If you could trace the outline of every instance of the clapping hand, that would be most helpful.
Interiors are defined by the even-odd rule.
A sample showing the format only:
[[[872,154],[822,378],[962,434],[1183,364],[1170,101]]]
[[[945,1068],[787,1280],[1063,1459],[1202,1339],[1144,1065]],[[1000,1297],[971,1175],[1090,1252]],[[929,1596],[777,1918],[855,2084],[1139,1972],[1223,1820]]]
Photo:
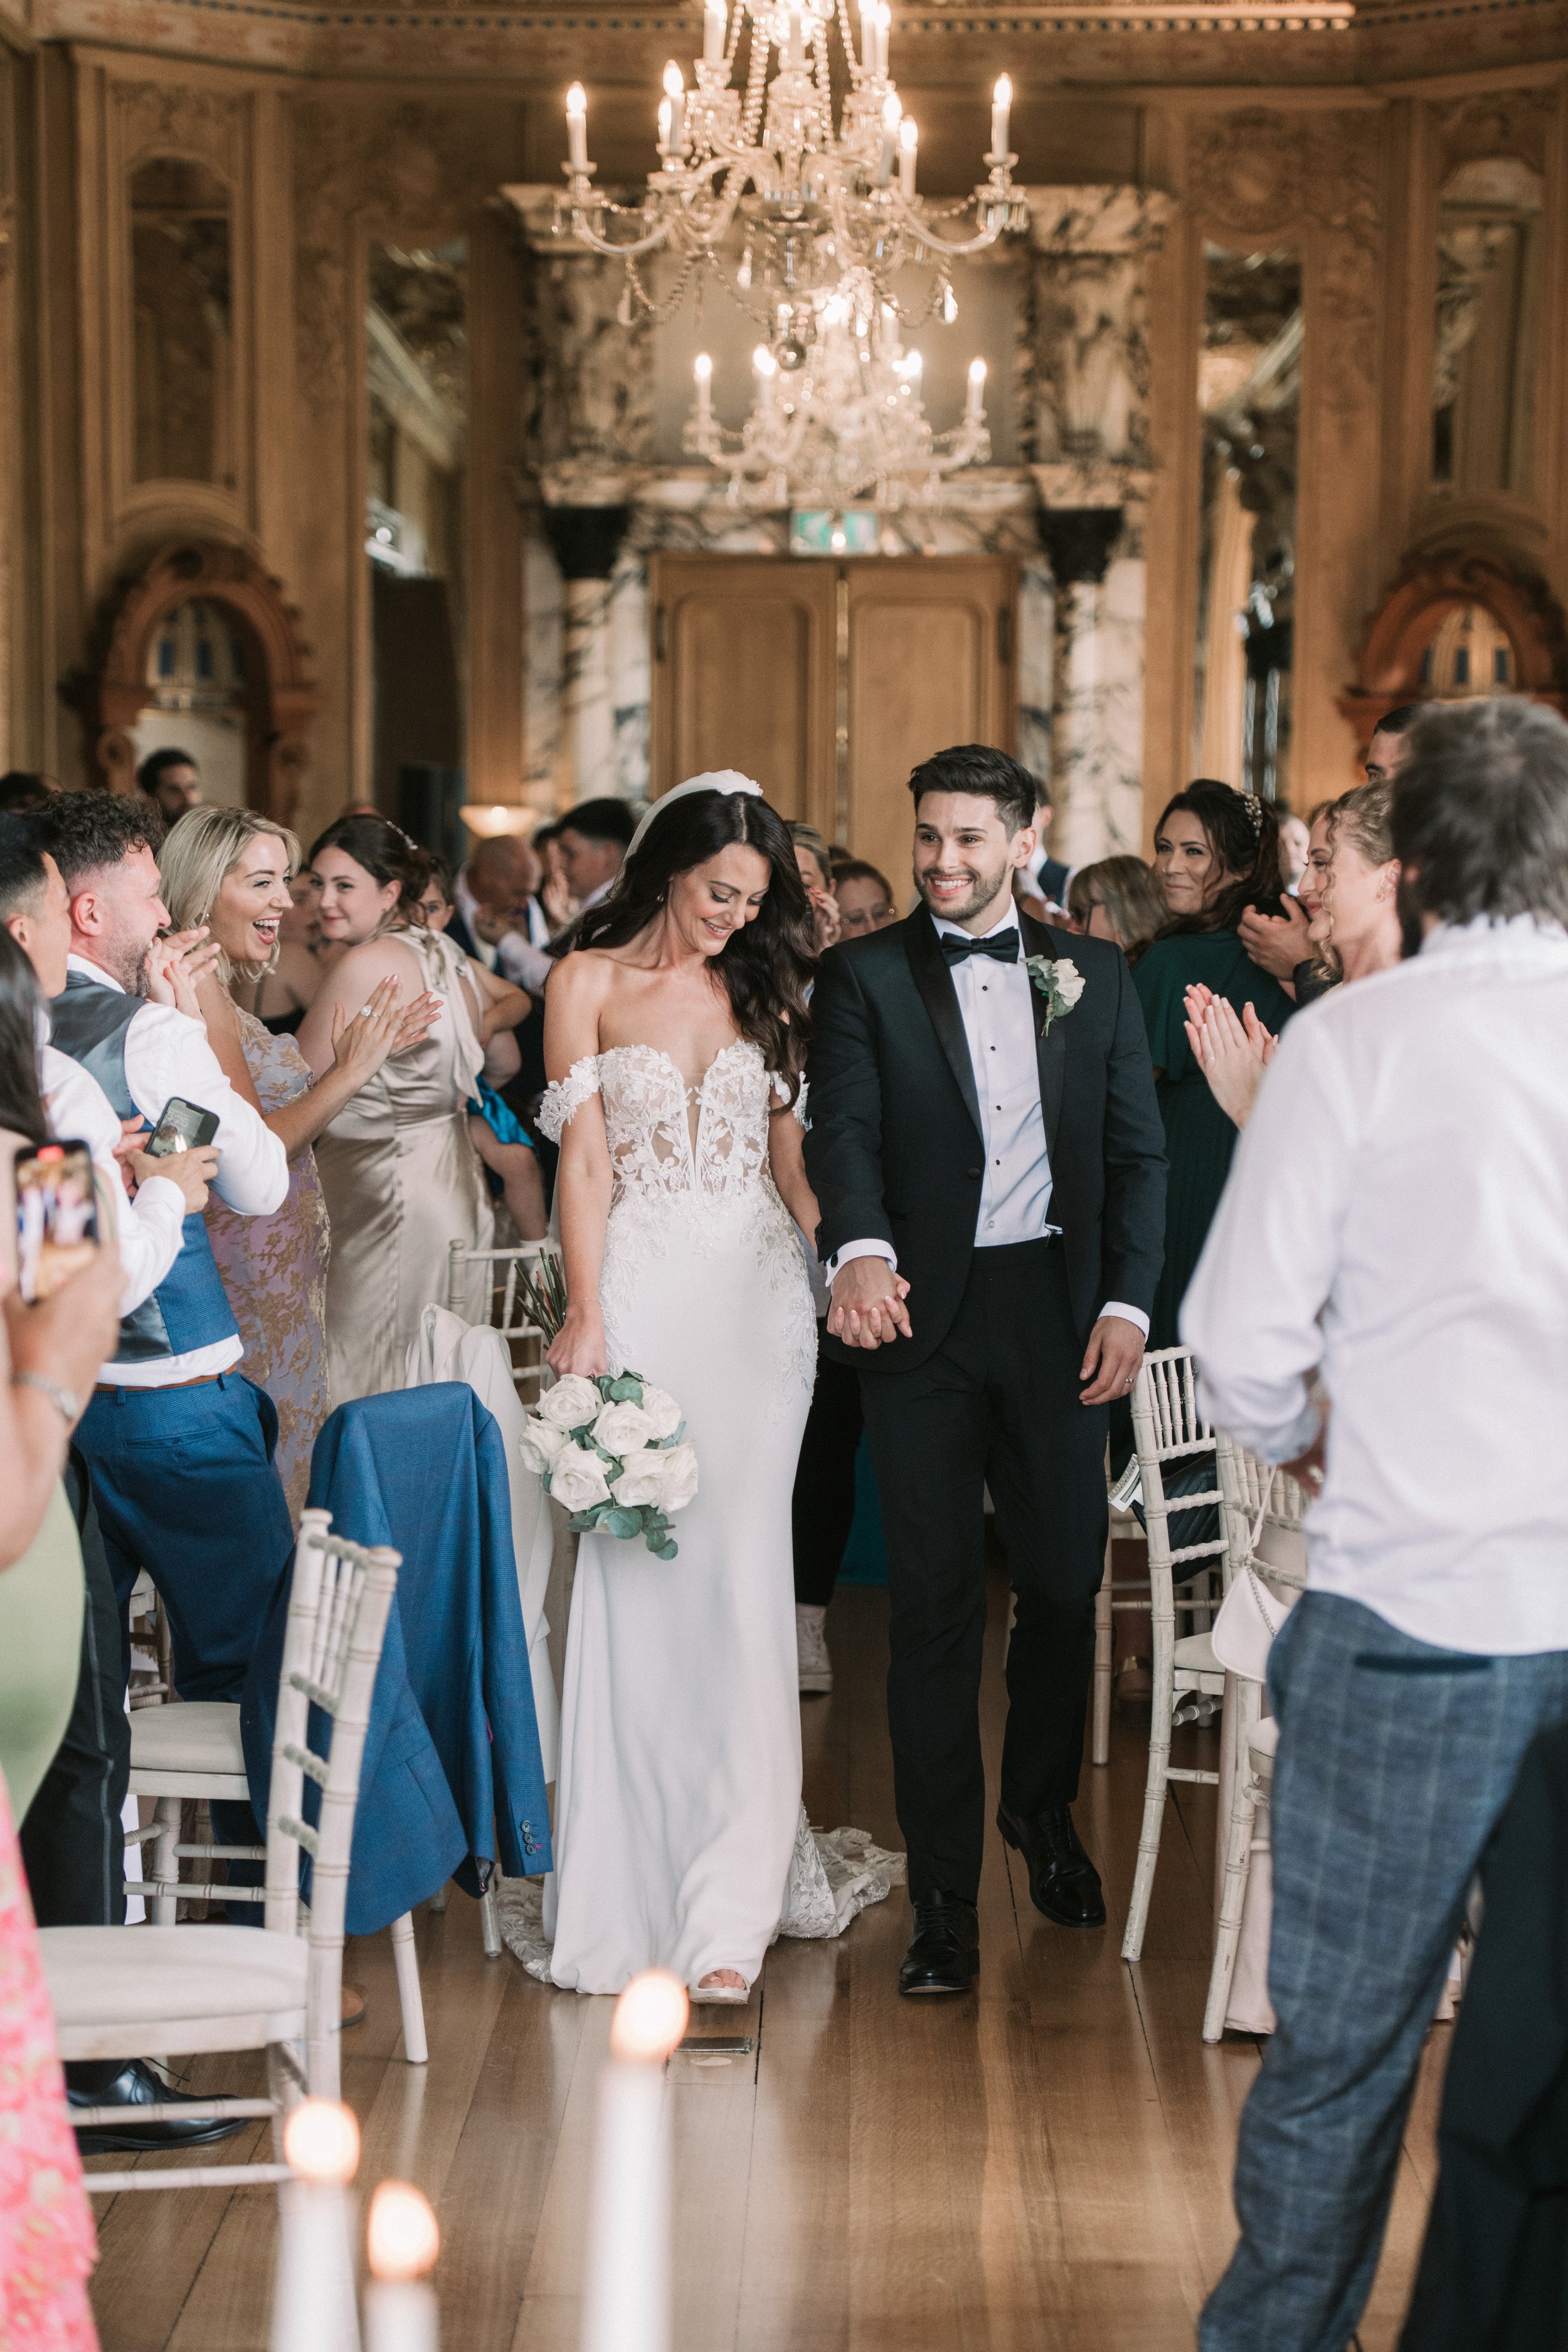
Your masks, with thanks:
[[[154,941],[148,951],[145,966],[148,997],[154,1003],[171,1006],[194,1020],[205,1023],[197,993],[200,984],[215,972],[220,950],[205,924],[183,932],[170,934]]]
[[[1281,982],[1289,982],[1298,964],[1310,957],[1312,947],[1309,916],[1300,901],[1292,898],[1285,900],[1285,915],[1264,914],[1253,906],[1244,909],[1237,925],[1238,937],[1249,959]]]
[[[1219,1106],[1239,1129],[1246,1125],[1268,1066],[1277,1048],[1278,1039],[1258,1019],[1249,1001],[1239,1021],[1231,1003],[1200,983],[1188,987],[1185,997],[1185,1030],[1190,1047]]]
[[[389,1055],[407,1049],[424,1039],[441,1010],[442,999],[437,994],[422,992],[406,1008],[403,1006],[400,985],[390,975],[379,982],[358,1014],[347,1018],[340,1003],[332,1006],[331,1036],[336,1069],[352,1077],[356,1090],[367,1083]]]

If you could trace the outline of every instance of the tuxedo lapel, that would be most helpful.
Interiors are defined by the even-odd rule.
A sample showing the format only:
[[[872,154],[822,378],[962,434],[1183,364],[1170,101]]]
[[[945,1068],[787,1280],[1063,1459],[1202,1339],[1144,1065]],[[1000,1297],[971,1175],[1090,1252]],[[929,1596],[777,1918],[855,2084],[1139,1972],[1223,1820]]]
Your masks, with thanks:
[[[1046,1029],[1046,1000],[1030,983],[1035,1019],[1040,1093],[1047,1156],[1054,1164],[1064,1089],[1066,1041],[1062,1034],[1063,1017],[1059,1015]],[[1020,913],[1020,923],[1026,956],[1043,955],[1053,959],[1068,951],[1062,940],[1048,928]]]
[[[962,1092],[977,1135],[983,1134],[972,1060],[951,972],[939,945],[938,935],[929,914],[922,907],[905,924],[905,946],[911,974],[933,1025],[942,1053]]]

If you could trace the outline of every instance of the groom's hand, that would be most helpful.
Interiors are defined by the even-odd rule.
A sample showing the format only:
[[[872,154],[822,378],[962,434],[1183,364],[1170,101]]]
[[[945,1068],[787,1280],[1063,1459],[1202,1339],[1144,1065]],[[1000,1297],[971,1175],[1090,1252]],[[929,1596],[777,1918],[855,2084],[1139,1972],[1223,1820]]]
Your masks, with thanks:
[[[1130,1395],[1142,1360],[1145,1342],[1136,1325],[1119,1316],[1102,1316],[1092,1328],[1079,1377],[1085,1384],[1080,1400],[1085,1405],[1095,1405]]]
[[[828,1332],[847,1345],[872,1349],[899,1337],[911,1337],[910,1320],[904,1303],[910,1286],[882,1256],[868,1255],[855,1258],[840,1269],[833,1282],[827,1323]]]

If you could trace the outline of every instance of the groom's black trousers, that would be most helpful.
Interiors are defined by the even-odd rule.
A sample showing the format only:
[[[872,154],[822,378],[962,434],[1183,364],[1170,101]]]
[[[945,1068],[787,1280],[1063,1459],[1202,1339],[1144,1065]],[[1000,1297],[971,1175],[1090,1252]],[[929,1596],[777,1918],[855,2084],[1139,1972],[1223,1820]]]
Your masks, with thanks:
[[[976,1899],[986,1815],[978,1707],[985,1611],[984,1488],[989,1486],[1017,1604],[1006,1669],[1009,1710],[1002,1759],[1001,1796],[1011,1811],[1028,1817],[1076,1797],[1093,1657],[1095,1598],[1103,1572],[1108,1510],[1104,1469],[1108,1409],[1082,1405],[1078,1376],[1084,1343],[1072,1316],[1060,1244],[1054,1239],[974,1252],[960,1308],[939,1349],[910,1371],[868,1367],[860,1381],[887,1547],[890,1614],[889,1701],[898,1816],[908,1852],[910,1896],[917,1901],[938,1890]]]

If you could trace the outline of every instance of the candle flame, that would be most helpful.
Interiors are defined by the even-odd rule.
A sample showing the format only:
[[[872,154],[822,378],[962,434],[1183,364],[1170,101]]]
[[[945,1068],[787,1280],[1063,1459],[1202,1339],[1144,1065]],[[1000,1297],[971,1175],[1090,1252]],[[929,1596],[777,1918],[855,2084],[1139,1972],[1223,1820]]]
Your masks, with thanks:
[[[684,95],[684,82],[679,65],[672,59],[667,63],[663,72],[662,84],[665,93],[672,100]]]
[[[771,352],[767,346],[760,344],[753,351],[752,362],[755,372],[765,378],[776,373],[776,363]]]
[[[422,2277],[434,2266],[439,2249],[439,2228],[430,2203],[416,2187],[390,2179],[378,2184],[371,2203],[367,2231],[367,2255],[372,2273],[380,2280],[403,2284]]]
[[[885,133],[892,133],[899,131],[902,110],[901,103],[896,92],[889,91],[884,100],[882,110],[882,121]]]
[[[318,2184],[344,2184],[353,2179],[360,2155],[359,2126],[351,2109],[338,2102],[314,2098],[302,2101],[289,2116],[284,2129],[284,2155],[290,2167],[306,2180]]]
[[[712,377],[713,362],[710,355],[705,352],[697,354],[694,362],[694,375],[699,383],[706,383]]]
[[[906,152],[913,153],[918,148],[918,128],[914,118],[905,114],[900,124],[900,134],[901,147]]]
[[[585,121],[587,107],[585,91],[581,82],[573,82],[566,94],[565,111],[569,121]]]
[[[970,383],[975,386],[983,385],[986,378],[987,369],[985,361],[982,358],[977,357],[971,362],[968,373]]]
[[[684,2034],[689,2018],[689,1999],[685,1986],[669,1971],[656,1969],[644,1971],[633,1979],[617,2000],[611,2027],[610,2044],[612,2053],[619,2059],[648,2062],[664,2061]]]
[[[994,105],[1010,107],[1013,100],[1013,87],[1010,77],[1005,73],[995,82],[993,96]]]

